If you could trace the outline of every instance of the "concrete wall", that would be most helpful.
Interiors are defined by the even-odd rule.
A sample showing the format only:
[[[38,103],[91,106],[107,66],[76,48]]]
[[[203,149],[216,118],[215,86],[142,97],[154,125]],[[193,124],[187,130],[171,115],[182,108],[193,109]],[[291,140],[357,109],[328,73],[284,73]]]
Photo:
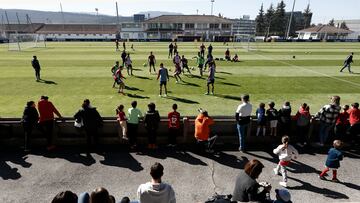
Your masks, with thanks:
[[[82,145],[86,143],[86,136],[84,131],[74,127],[74,121],[71,117],[62,121],[56,121],[54,132],[54,142],[58,145]],[[23,143],[23,129],[19,119],[0,119],[0,145],[13,146],[21,146]],[[215,124],[212,128],[212,133],[219,135],[218,144],[239,144],[235,119],[230,117],[215,117]],[[118,124],[115,118],[104,118],[104,125],[99,131],[100,143],[107,144],[120,144],[124,142],[118,137]],[[182,134],[177,139],[178,143],[186,144],[195,143],[194,134],[194,117],[184,118],[181,127]],[[256,137],[256,120],[252,120],[247,138],[247,143],[268,143],[279,142],[280,136],[277,137],[263,136]],[[163,144],[167,143],[167,119],[162,117],[158,133],[158,143]],[[46,145],[46,140],[39,129],[35,129],[32,138],[32,143],[35,145]],[[143,123],[140,123],[138,138],[139,143],[147,143],[147,135]],[[309,135],[316,135],[318,126],[317,127],[318,122],[316,121],[311,124]],[[293,123],[292,135],[296,135],[295,123]]]

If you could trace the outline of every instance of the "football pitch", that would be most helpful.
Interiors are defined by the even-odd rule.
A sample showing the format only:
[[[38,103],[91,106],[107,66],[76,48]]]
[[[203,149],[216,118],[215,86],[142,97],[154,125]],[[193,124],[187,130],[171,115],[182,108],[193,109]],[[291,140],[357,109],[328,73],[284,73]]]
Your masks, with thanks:
[[[23,109],[27,101],[32,100],[37,101],[41,95],[47,95],[63,115],[71,117],[80,107],[83,100],[87,97],[96,106],[102,116],[114,116],[116,106],[123,103],[127,109],[133,100],[137,100],[139,108],[144,112],[149,102],[154,102],[161,115],[165,116],[171,109],[172,103],[178,103],[179,111],[182,115],[197,115],[196,109],[200,107],[207,109],[210,115],[220,115],[233,116],[240,99],[241,94],[250,93],[252,103],[256,108],[260,102],[276,101],[276,108],[280,108],[285,101],[290,101],[295,113],[300,104],[305,102],[309,104],[311,113],[316,113],[322,105],[328,103],[330,96],[335,94],[341,96],[341,104],[348,104],[359,101],[360,95],[360,68],[358,60],[360,53],[359,43],[250,43],[230,43],[226,45],[222,43],[212,43],[214,58],[223,58],[226,48],[230,49],[232,57],[236,52],[242,62],[235,63],[224,61],[217,61],[215,85],[215,95],[203,95],[206,91],[207,71],[201,79],[196,65],[196,59],[192,59],[198,52],[200,43],[191,42],[178,42],[178,50],[181,55],[185,55],[189,62],[189,67],[195,67],[191,74],[180,75],[185,82],[177,84],[172,76],[168,86],[168,97],[159,97],[159,84],[155,74],[149,74],[148,67],[144,67],[150,51],[154,51],[157,61],[157,70],[160,63],[164,63],[172,75],[174,70],[172,60],[168,59],[168,43],[156,42],[127,42],[127,50],[131,55],[135,76],[129,76],[124,72],[126,86],[125,95],[118,94],[116,89],[112,88],[113,81],[110,69],[116,60],[121,61],[120,51],[116,52],[113,42],[48,42],[46,48],[32,48],[20,52],[8,51],[6,43],[0,46],[0,117],[21,117]],[[42,67],[41,78],[47,82],[36,82],[31,62],[32,55],[37,55]],[[354,52],[353,74],[339,72],[345,58],[350,52]],[[129,49],[132,43],[135,50]]]

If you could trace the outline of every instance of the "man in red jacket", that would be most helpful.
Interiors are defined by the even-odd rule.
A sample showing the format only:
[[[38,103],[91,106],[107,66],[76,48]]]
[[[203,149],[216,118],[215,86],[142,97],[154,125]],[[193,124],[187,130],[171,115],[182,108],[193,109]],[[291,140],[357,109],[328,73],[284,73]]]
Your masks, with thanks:
[[[55,114],[61,119],[62,117],[58,110],[55,107],[52,103],[53,102],[48,101],[48,96],[41,96],[41,98],[39,102],[38,103],[38,110],[40,115],[39,118],[39,124],[40,128],[44,134],[47,138],[47,150],[51,151],[55,149],[55,147],[52,143],[52,136],[54,125],[54,114]]]

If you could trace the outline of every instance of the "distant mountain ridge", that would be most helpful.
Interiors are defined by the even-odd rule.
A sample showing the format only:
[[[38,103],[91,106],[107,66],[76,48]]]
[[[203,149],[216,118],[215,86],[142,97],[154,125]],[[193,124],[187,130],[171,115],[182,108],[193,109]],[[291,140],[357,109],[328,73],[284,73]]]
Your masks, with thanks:
[[[28,14],[30,18],[32,23],[38,23],[59,24],[63,23],[63,18],[61,12],[45,11],[30,10],[14,9],[0,9],[0,19],[0,23],[7,23],[7,20],[5,16],[5,11],[6,11],[9,19],[9,23],[13,24],[13,23],[17,24],[18,20],[16,14],[18,14],[20,23],[27,23],[26,14]],[[116,24],[116,16],[104,15],[101,14],[97,16],[91,13],[83,13],[63,12],[64,16],[65,23],[70,24],[95,24],[99,23],[106,24]],[[182,15],[181,13],[177,13],[157,11],[147,11],[145,12],[141,12],[138,14],[145,14],[145,18],[148,18],[149,13],[151,18],[156,17],[162,15]],[[128,22],[133,20],[133,16],[119,16],[120,22]]]

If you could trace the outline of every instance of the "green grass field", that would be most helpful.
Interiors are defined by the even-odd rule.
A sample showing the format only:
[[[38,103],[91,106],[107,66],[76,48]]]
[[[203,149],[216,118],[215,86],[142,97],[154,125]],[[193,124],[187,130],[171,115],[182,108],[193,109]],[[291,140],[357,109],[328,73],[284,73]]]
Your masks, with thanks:
[[[360,73],[358,58],[360,54],[360,48],[359,43],[254,43],[250,45],[251,50],[247,51],[245,44],[228,44],[232,54],[238,53],[242,62],[234,63],[222,61],[217,63],[217,69],[215,87],[215,96],[206,96],[206,76],[202,78],[183,76],[186,83],[175,84],[175,79],[171,78],[168,87],[169,93],[167,98],[159,98],[158,93],[158,82],[155,75],[150,75],[147,68],[143,66],[150,51],[155,53],[158,64],[162,62],[173,71],[174,67],[167,57],[168,43],[134,43],[135,52],[130,50],[135,70],[135,77],[128,77],[125,72],[126,84],[130,88],[126,90],[127,95],[119,95],[116,89],[111,88],[113,81],[110,70],[115,60],[120,60],[120,52],[115,52],[114,43],[108,42],[55,42],[47,44],[47,48],[34,48],[19,52],[7,52],[7,44],[0,45],[0,117],[21,117],[25,103],[29,100],[37,101],[41,95],[49,95],[50,99],[64,116],[73,116],[85,98],[89,98],[103,116],[114,116],[114,110],[117,105],[124,104],[127,109],[132,100],[137,100],[141,109],[145,112],[147,103],[152,102],[156,103],[161,115],[165,115],[171,109],[171,105],[176,102],[179,106],[179,111],[184,115],[195,115],[197,108],[202,107],[208,110],[211,115],[234,115],[241,94],[248,92],[251,96],[251,102],[256,106],[261,102],[275,101],[277,109],[287,100],[290,101],[295,111],[301,103],[305,102],[310,105],[312,114],[316,112],[321,106],[327,103],[330,96],[336,94],[341,96],[343,104],[349,104],[355,101],[359,102],[360,94],[360,79],[358,74],[339,73],[339,69],[349,52],[355,52],[354,62],[352,68],[354,72]],[[31,66],[32,55],[37,55],[42,67],[42,79],[55,82],[56,84],[39,83],[35,81],[34,72]],[[178,51],[189,59],[196,55],[199,45],[195,43],[180,43]],[[226,47],[219,43],[214,45],[214,57],[223,57]],[[189,60],[189,66],[195,66],[195,60]],[[197,68],[193,75],[199,75]]]

